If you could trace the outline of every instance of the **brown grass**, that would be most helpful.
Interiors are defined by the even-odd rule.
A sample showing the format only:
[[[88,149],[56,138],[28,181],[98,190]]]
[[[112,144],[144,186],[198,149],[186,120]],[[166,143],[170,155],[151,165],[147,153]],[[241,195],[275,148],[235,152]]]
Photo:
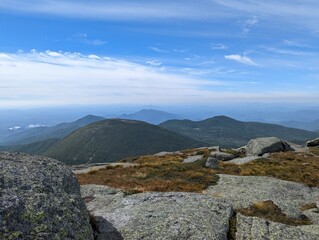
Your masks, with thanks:
[[[306,204],[300,207],[300,210],[303,211],[309,210],[312,209],[317,208],[316,203],[308,203],[310,204]]]
[[[283,213],[282,211],[274,202],[270,201],[265,201],[263,202],[259,202],[248,208],[237,209],[236,211],[246,216],[260,217],[261,218],[269,221],[282,223],[288,225],[294,226],[303,225],[307,225],[311,224],[311,222],[308,218],[304,217],[303,219],[299,219],[290,217]]]
[[[319,156],[319,147],[312,147],[308,149],[310,150],[310,152],[315,155],[318,156]]]
[[[77,177],[81,185],[82,184],[95,184],[106,185],[111,187],[120,188],[129,191],[157,191],[162,192],[171,191],[194,192],[200,192],[205,189],[210,185],[215,183],[217,179],[212,170],[203,167],[203,160],[195,163],[182,163],[183,157],[176,155],[170,155],[161,157],[153,156],[147,156],[141,157],[133,162],[140,164],[135,166],[124,168],[120,166],[114,167],[110,167],[96,171],[91,172],[87,174],[78,174]]]
[[[114,167],[110,166],[104,169],[94,170],[86,174],[77,174],[80,184],[94,184],[107,185],[111,187],[120,188],[130,192],[157,191],[165,192],[170,191],[200,192],[218,181],[216,174],[220,173],[225,174],[247,176],[255,175],[258,176],[271,176],[280,179],[302,183],[314,187],[319,187],[319,150],[318,156],[314,156],[317,150],[313,148],[310,153],[281,152],[272,154],[268,159],[263,159],[257,160],[241,165],[230,164],[221,162],[219,170],[212,170],[203,167],[205,160],[199,161],[195,163],[182,163],[183,159],[190,155],[204,155],[206,159],[212,150],[204,149],[192,149],[184,151],[180,154],[175,154],[163,156],[146,156],[128,159],[129,161],[138,165],[125,168],[120,166]]]
[[[216,171],[216,173],[220,173],[233,175],[250,176],[254,175],[261,176],[270,176],[284,180],[292,181],[302,183],[312,187],[319,187],[319,158],[308,153],[282,152],[279,153],[275,153],[270,156],[269,159],[261,159],[250,162],[242,165],[238,165],[226,163],[220,163],[220,170]]]

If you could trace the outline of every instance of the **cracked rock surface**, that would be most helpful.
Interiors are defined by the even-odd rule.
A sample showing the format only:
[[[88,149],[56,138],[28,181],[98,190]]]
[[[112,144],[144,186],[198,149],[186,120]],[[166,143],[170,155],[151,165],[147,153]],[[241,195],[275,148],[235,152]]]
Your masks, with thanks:
[[[0,153],[0,239],[78,239],[88,240],[93,239],[93,232],[89,220],[88,212],[84,203],[81,198],[79,185],[72,171],[60,162],[48,158],[18,153],[5,153]]]
[[[319,239],[319,225],[292,226],[288,226],[283,224],[269,221],[255,217],[248,217],[237,213],[237,226],[236,239],[239,240],[253,239],[256,240],[269,240],[267,239],[276,240],[315,240]]]
[[[257,202],[270,200],[280,207],[284,213],[291,217],[298,218],[303,214],[300,208],[303,204],[316,203],[319,199],[319,188],[311,188],[305,185],[298,183],[276,179],[271,177],[255,176],[237,176],[220,174],[218,183],[214,186],[210,186],[206,191],[207,194],[215,198],[230,204],[235,208],[246,208]]]
[[[98,234],[97,239],[217,239],[227,239],[229,220],[232,214],[232,208],[225,204],[217,202],[207,195],[192,193],[163,193],[153,192],[130,195],[126,195],[123,191],[113,189],[105,186],[90,185],[86,185],[81,187],[82,196],[91,201],[87,201],[87,206],[90,211],[95,217],[95,223]]]

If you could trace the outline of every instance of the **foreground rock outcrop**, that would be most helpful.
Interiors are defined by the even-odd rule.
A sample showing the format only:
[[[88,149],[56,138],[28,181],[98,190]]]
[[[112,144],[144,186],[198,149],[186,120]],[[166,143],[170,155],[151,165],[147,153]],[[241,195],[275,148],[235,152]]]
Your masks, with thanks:
[[[88,240],[93,239],[93,232],[89,220],[88,212],[84,203],[81,198],[79,185],[72,171],[57,161],[47,158],[14,153],[0,153],[0,239],[79,239]]]
[[[291,149],[288,143],[276,137],[266,137],[264,138],[258,138],[250,140],[246,147],[246,154],[249,155],[257,156],[261,156],[266,153],[270,153],[283,151],[287,151]]]
[[[227,239],[227,235],[229,228],[229,221],[232,215],[232,208],[225,204],[214,201],[211,197],[200,194],[192,193],[161,193],[155,192],[127,195],[122,191],[117,190],[105,186],[91,185],[86,185],[81,187],[81,192],[87,203],[87,207],[95,217],[95,227],[97,231],[97,239],[191,239]]]
[[[208,194],[217,199],[222,200],[236,208],[246,208],[257,202],[271,200],[286,214],[291,217],[300,218],[303,214],[300,209],[303,205],[319,201],[319,188],[311,188],[303,184],[277,179],[271,177],[255,176],[236,176],[220,174],[218,184],[209,187],[206,191]]]
[[[290,226],[283,224],[269,221],[259,218],[255,217],[251,217],[245,216],[241,214],[237,214],[237,225],[236,240],[245,240],[249,239],[258,240],[272,239],[273,240],[315,240],[319,239],[319,225]]]

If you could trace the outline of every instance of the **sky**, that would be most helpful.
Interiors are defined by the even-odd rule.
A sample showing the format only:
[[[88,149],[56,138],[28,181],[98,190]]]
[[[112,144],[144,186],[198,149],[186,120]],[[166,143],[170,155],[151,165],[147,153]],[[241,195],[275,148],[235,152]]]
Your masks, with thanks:
[[[90,105],[135,104],[140,105],[163,104],[167,105],[251,102],[309,104],[317,104],[319,99],[319,0],[284,0],[280,1],[244,0],[160,0],[89,0],[0,0],[0,107]]]

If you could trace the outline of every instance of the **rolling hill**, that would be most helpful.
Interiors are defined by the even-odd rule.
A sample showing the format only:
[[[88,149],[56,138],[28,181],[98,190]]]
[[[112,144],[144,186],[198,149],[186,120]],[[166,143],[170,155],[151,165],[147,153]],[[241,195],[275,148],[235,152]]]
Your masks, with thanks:
[[[171,120],[158,125],[167,129],[188,137],[208,143],[210,145],[219,145],[223,147],[239,147],[245,145],[250,139],[260,137],[273,136],[303,145],[308,140],[318,137],[318,133],[298,129],[290,128],[278,125],[254,122],[243,122],[224,116],[218,116],[201,121],[179,120]]]
[[[22,145],[2,146],[0,146],[0,151],[17,152],[22,152],[32,154],[40,155],[44,153],[52,146],[57,143],[60,139],[48,139],[46,140],[45,140],[28,144]]]
[[[7,146],[28,145],[32,143],[40,142],[45,141],[49,139],[61,139],[71,133],[75,130],[85,126],[94,122],[100,121],[105,118],[101,117],[90,115],[88,115],[74,122],[62,123],[52,127],[40,127],[31,129],[16,133],[1,139],[0,144]]]
[[[164,122],[168,120],[175,119],[179,119],[181,118],[177,115],[163,111],[156,110],[150,109],[143,109],[139,111],[131,114],[124,114],[120,116],[119,117],[119,118],[124,119],[137,120],[147,122],[153,124],[158,124]]]
[[[74,132],[50,148],[45,155],[59,160],[72,165],[89,163],[112,162],[126,158],[136,156],[156,153],[162,151],[173,151],[197,147],[203,146],[206,144],[190,138],[182,136],[158,126],[139,121],[118,119],[110,119],[108,120],[100,121],[79,129]]]

